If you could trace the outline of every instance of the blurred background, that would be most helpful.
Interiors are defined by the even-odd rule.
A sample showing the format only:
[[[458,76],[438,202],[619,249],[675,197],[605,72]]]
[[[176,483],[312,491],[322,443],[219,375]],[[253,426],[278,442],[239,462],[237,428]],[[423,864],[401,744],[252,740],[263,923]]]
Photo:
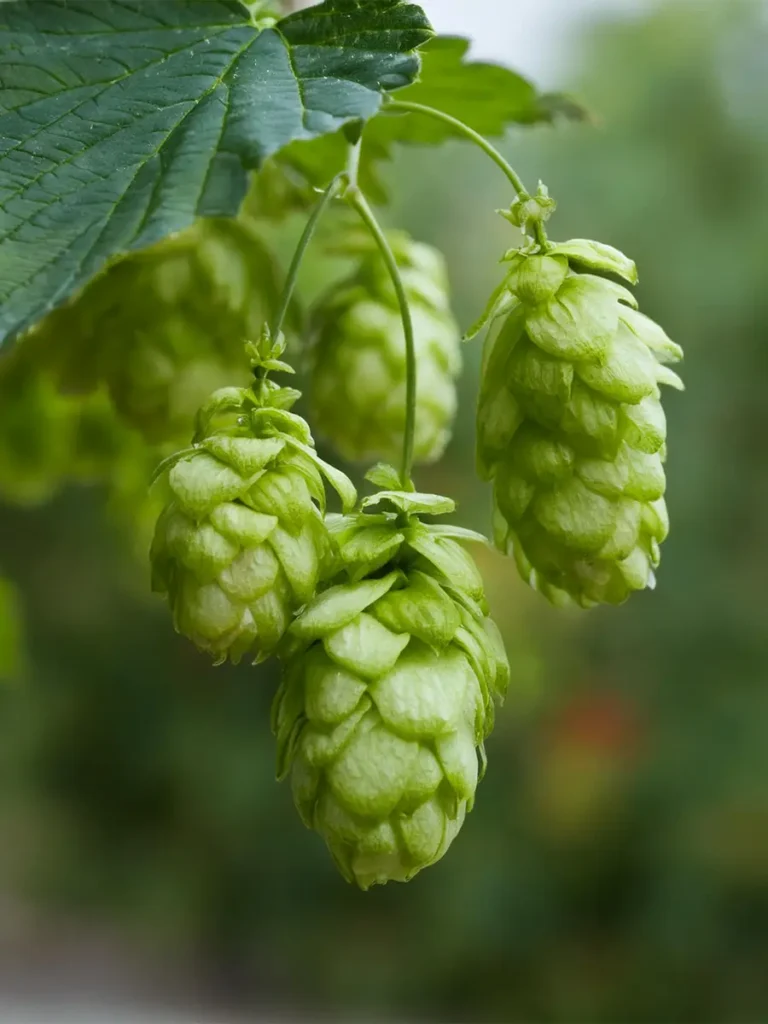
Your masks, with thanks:
[[[625,607],[578,614],[555,612],[520,582],[510,562],[489,552],[478,555],[514,667],[511,694],[488,746],[490,766],[474,811],[447,857],[409,884],[359,893],[340,880],[320,840],[301,827],[287,787],[275,784],[268,714],[276,679],[271,668],[213,668],[171,629],[166,607],[148,593],[147,573],[102,487],[72,484],[45,502],[0,505],[1,635],[21,620],[22,640],[2,642],[0,708],[0,1020],[97,1022],[436,1021],[640,1024],[768,1022],[768,641],[765,576],[768,559],[768,343],[768,8],[757,0],[631,2],[586,0],[433,0],[424,5],[439,30],[475,36],[477,51],[578,96],[593,112],[593,123],[516,131],[502,146],[528,182],[545,181],[560,204],[550,235],[595,238],[621,248],[639,262],[641,307],[685,347],[686,395],[668,395],[670,540],[666,542],[657,592],[638,595]],[[394,200],[385,218],[442,249],[448,258],[457,316],[466,327],[499,279],[498,257],[516,240],[494,210],[511,202],[505,181],[481,155],[456,142],[438,150],[400,149],[385,173]],[[490,497],[473,472],[474,412],[480,345],[467,346],[457,433],[443,462],[418,474],[419,486],[458,497],[463,524],[488,530]],[[323,274],[317,254],[303,281],[308,295]]]

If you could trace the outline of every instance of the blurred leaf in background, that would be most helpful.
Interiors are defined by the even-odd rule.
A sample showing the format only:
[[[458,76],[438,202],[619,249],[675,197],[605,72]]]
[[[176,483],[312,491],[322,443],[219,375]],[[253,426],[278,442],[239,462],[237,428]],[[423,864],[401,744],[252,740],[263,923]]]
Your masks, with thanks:
[[[21,611],[15,589],[10,582],[0,577],[0,682],[6,682],[17,678],[21,670],[23,661],[23,649]]]

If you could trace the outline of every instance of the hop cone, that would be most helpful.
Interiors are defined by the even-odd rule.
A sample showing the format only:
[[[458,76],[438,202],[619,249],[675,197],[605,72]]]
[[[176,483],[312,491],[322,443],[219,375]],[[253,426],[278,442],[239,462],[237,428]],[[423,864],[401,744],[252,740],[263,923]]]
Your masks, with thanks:
[[[58,394],[50,375],[36,373],[33,366],[16,357],[22,352],[20,347],[0,365],[0,493],[4,499],[25,504],[45,501],[55,492],[69,469],[73,434],[73,425],[68,401]]]
[[[681,359],[682,352],[657,324],[639,312],[631,292],[603,275],[617,275],[635,284],[635,265],[615,249],[591,241],[575,240],[540,251],[514,251],[507,256],[511,271],[484,319],[505,315],[501,328],[488,338],[478,415],[478,455],[481,474],[494,482],[495,530],[497,546],[514,556],[523,578],[557,604],[571,600],[584,607],[624,601],[632,591],[654,586],[661,544],[668,532],[664,471],[666,423],[660,399],[660,384],[683,387],[677,375],[663,364]]]
[[[331,292],[320,305],[315,316],[310,417],[320,433],[329,439],[346,459],[363,461],[375,458],[396,459],[401,446],[406,414],[406,355],[401,313],[387,268],[377,251],[365,252],[355,275]],[[442,256],[435,249],[398,234],[392,236],[393,248],[400,267],[412,313],[417,354],[419,388],[416,417],[415,456],[421,462],[438,460],[447,444],[457,404],[455,384],[461,365],[459,332],[449,307],[447,274]]]
[[[325,497],[323,474],[330,479],[348,505],[356,500],[350,481],[317,458],[306,421],[287,410],[300,395],[291,389],[281,388],[261,377],[252,389],[227,388],[215,393],[199,415],[196,444],[174,460],[166,479],[171,496],[158,521],[151,552],[154,590],[167,596],[177,630],[220,662],[229,658],[235,663],[248,652],[259,661],[275,650],[296,609],[312,599],[330,546],[323,517]],[[276,360],[282,349],[281,343],[256,362],[256,369],[290,369]]]
[[[242,338],[258,336],[264,319],[270,314],[277,290],[273,261],[247,221],[201,219],[188,230],[142,252],[132,254],[114,264],[67,305],[51,314],[35,331],[49,352],[49,362],[66,387],[87,392],[105,380],[119,414],[151,442],[161,443],[189,435],[197,409],[214,389],[233,382],[247,384],[249,367],[243,356]]]
[[[449,511],[453,503],[435,496],[384,492],[367,502],[390,502],[397,512],[339,517],[334,529],[339,556],[338,572],[332,584],[303,611],[289,630],[294,644],[286,656],[284,680],[276,698],[273,723],[278,741],[278,774],[291,773],[295,802],[304,823],[321,834],[344,877],[364,889],[393,880],[406,881],[444,855],[472,807],[484,758],[483,742],[493,726],[494,699],[502,696],[508,681],[508,663],[496,628],[487,615],[482,582],[473,561],[451,536],[466,532],[422,524],[413,513]]]
[[[31,336],[19,342],[11,354],[0,361],[0,496],[9,501],[25,504],[45,502],[68,480],[98,480],[108,473],[119,444],[119,431],[109,399],[102,388],[86,396],[63,394],[48,366],[38,367],[39,348]]]

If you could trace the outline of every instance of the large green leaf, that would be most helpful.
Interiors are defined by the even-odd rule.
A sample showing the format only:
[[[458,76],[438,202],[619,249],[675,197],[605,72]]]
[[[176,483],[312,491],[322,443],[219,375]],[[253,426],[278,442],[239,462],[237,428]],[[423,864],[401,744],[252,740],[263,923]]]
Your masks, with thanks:
[[[276,27],[260,31],[238,0],[178,0],[140,4],[130,0],[20,0],[0,4],[0,341],[34,322],[97,272],[112,255],[148,245],[190,225],[196,215],[234,215],[246,191],[247,171],[293,140],[315,138],[378,112],[383,91],[407,85],[419,71],[415,50],[431,33],[422,8],[400,0],[331,0],[281,20]]]

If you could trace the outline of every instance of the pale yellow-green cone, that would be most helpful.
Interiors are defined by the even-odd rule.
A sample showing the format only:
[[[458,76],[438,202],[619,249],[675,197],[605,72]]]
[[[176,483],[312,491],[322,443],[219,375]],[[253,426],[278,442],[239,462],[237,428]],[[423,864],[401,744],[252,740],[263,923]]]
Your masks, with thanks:
[[[665,501],[666,420],[661,403],[661,385],[683,388],[679,377],[664,364],[681,359],[682,351],[658,325],[638,311],[634,295],[605,274],[637,282],[634,264],[614,248],[584,239],[551,246],[544,255],[534,248],[509,252],[510,272],[480,324],[503,317],[486,344],[478,416],[478,461],[481,474],[494,482],[495,538],[499,547],[513,556],[524,579],[555,603],[575,602],[584,607],[622,603],[632,592],[654,586],[661,546],[669,527]]]
[[[296,610],[313,598],[330,546],[323,515],[325,510],[324,476],[338,489],[347,508],[357,497],[349,480],[317,457],[307,423],[287,409],[298,397],[298,392],[272,384],[261,376],[251,389],[228,388],[215,393],[200,413],[195,445],[172,461],[166,477],[171,498],[159,518],[151,553],[154,590],[167,596],[177,630],[218,661],[238,661],[248,652],[257,662],[274,652]],[[275,359],[283,347],[278,345],[255,368],[287,369]]]
[[[451,510],[453,502],[431,495],[383,492],[367,502],[381,506],[375,512],[337,518],[332,526],[338,554],[337,572],[328,586],[293,623],[284,663],[284,677],[274,705],[273,727],[277,736],[279,777],[290,772],[295,802],[304,823],[323,837],[344,878],[364,889],[391,881],[407,881],[444,855],[473,805],[477,784],[484,767],[483,743],[493,726],[495,701],[503,698],[510,672],[498,631],[487,613],[482,581],[472,559],[454,537],[473,537],[468,531],[420,523],[418,512],[438,513]]]
[[[53,372],[66,390],[90,391],[104,381],[123,420],[155,444],[190,436],[197,409],[216,388],[229,384],[248,384],[249,368],[243,353],[243,339],[258,337],[263,321],[272,314],[277,295],[276,268],[259,235],[248,221],[200,219],[189,229],[147,249],[124,257],[101,274],[65,306],[51,313],[33,332]]]
[[[406,394],[406,353],[401,314],[393,286],[380,254],[361,245],[362,259],[354,275],[323,298],[314,315],[310,402],[311,419],[318,433],[328,439],[345,458],[354,461],[398,458],[405,424]],[[461,369],[460,334],[449,307],[447,274],[443,257],[436,249],[394,232],[390,237],[409,300],[414,327],[419,383],[416,412],[415,457],[418,462],[433,462],[441,456],[449,439],[456,408],[456,379]]]

